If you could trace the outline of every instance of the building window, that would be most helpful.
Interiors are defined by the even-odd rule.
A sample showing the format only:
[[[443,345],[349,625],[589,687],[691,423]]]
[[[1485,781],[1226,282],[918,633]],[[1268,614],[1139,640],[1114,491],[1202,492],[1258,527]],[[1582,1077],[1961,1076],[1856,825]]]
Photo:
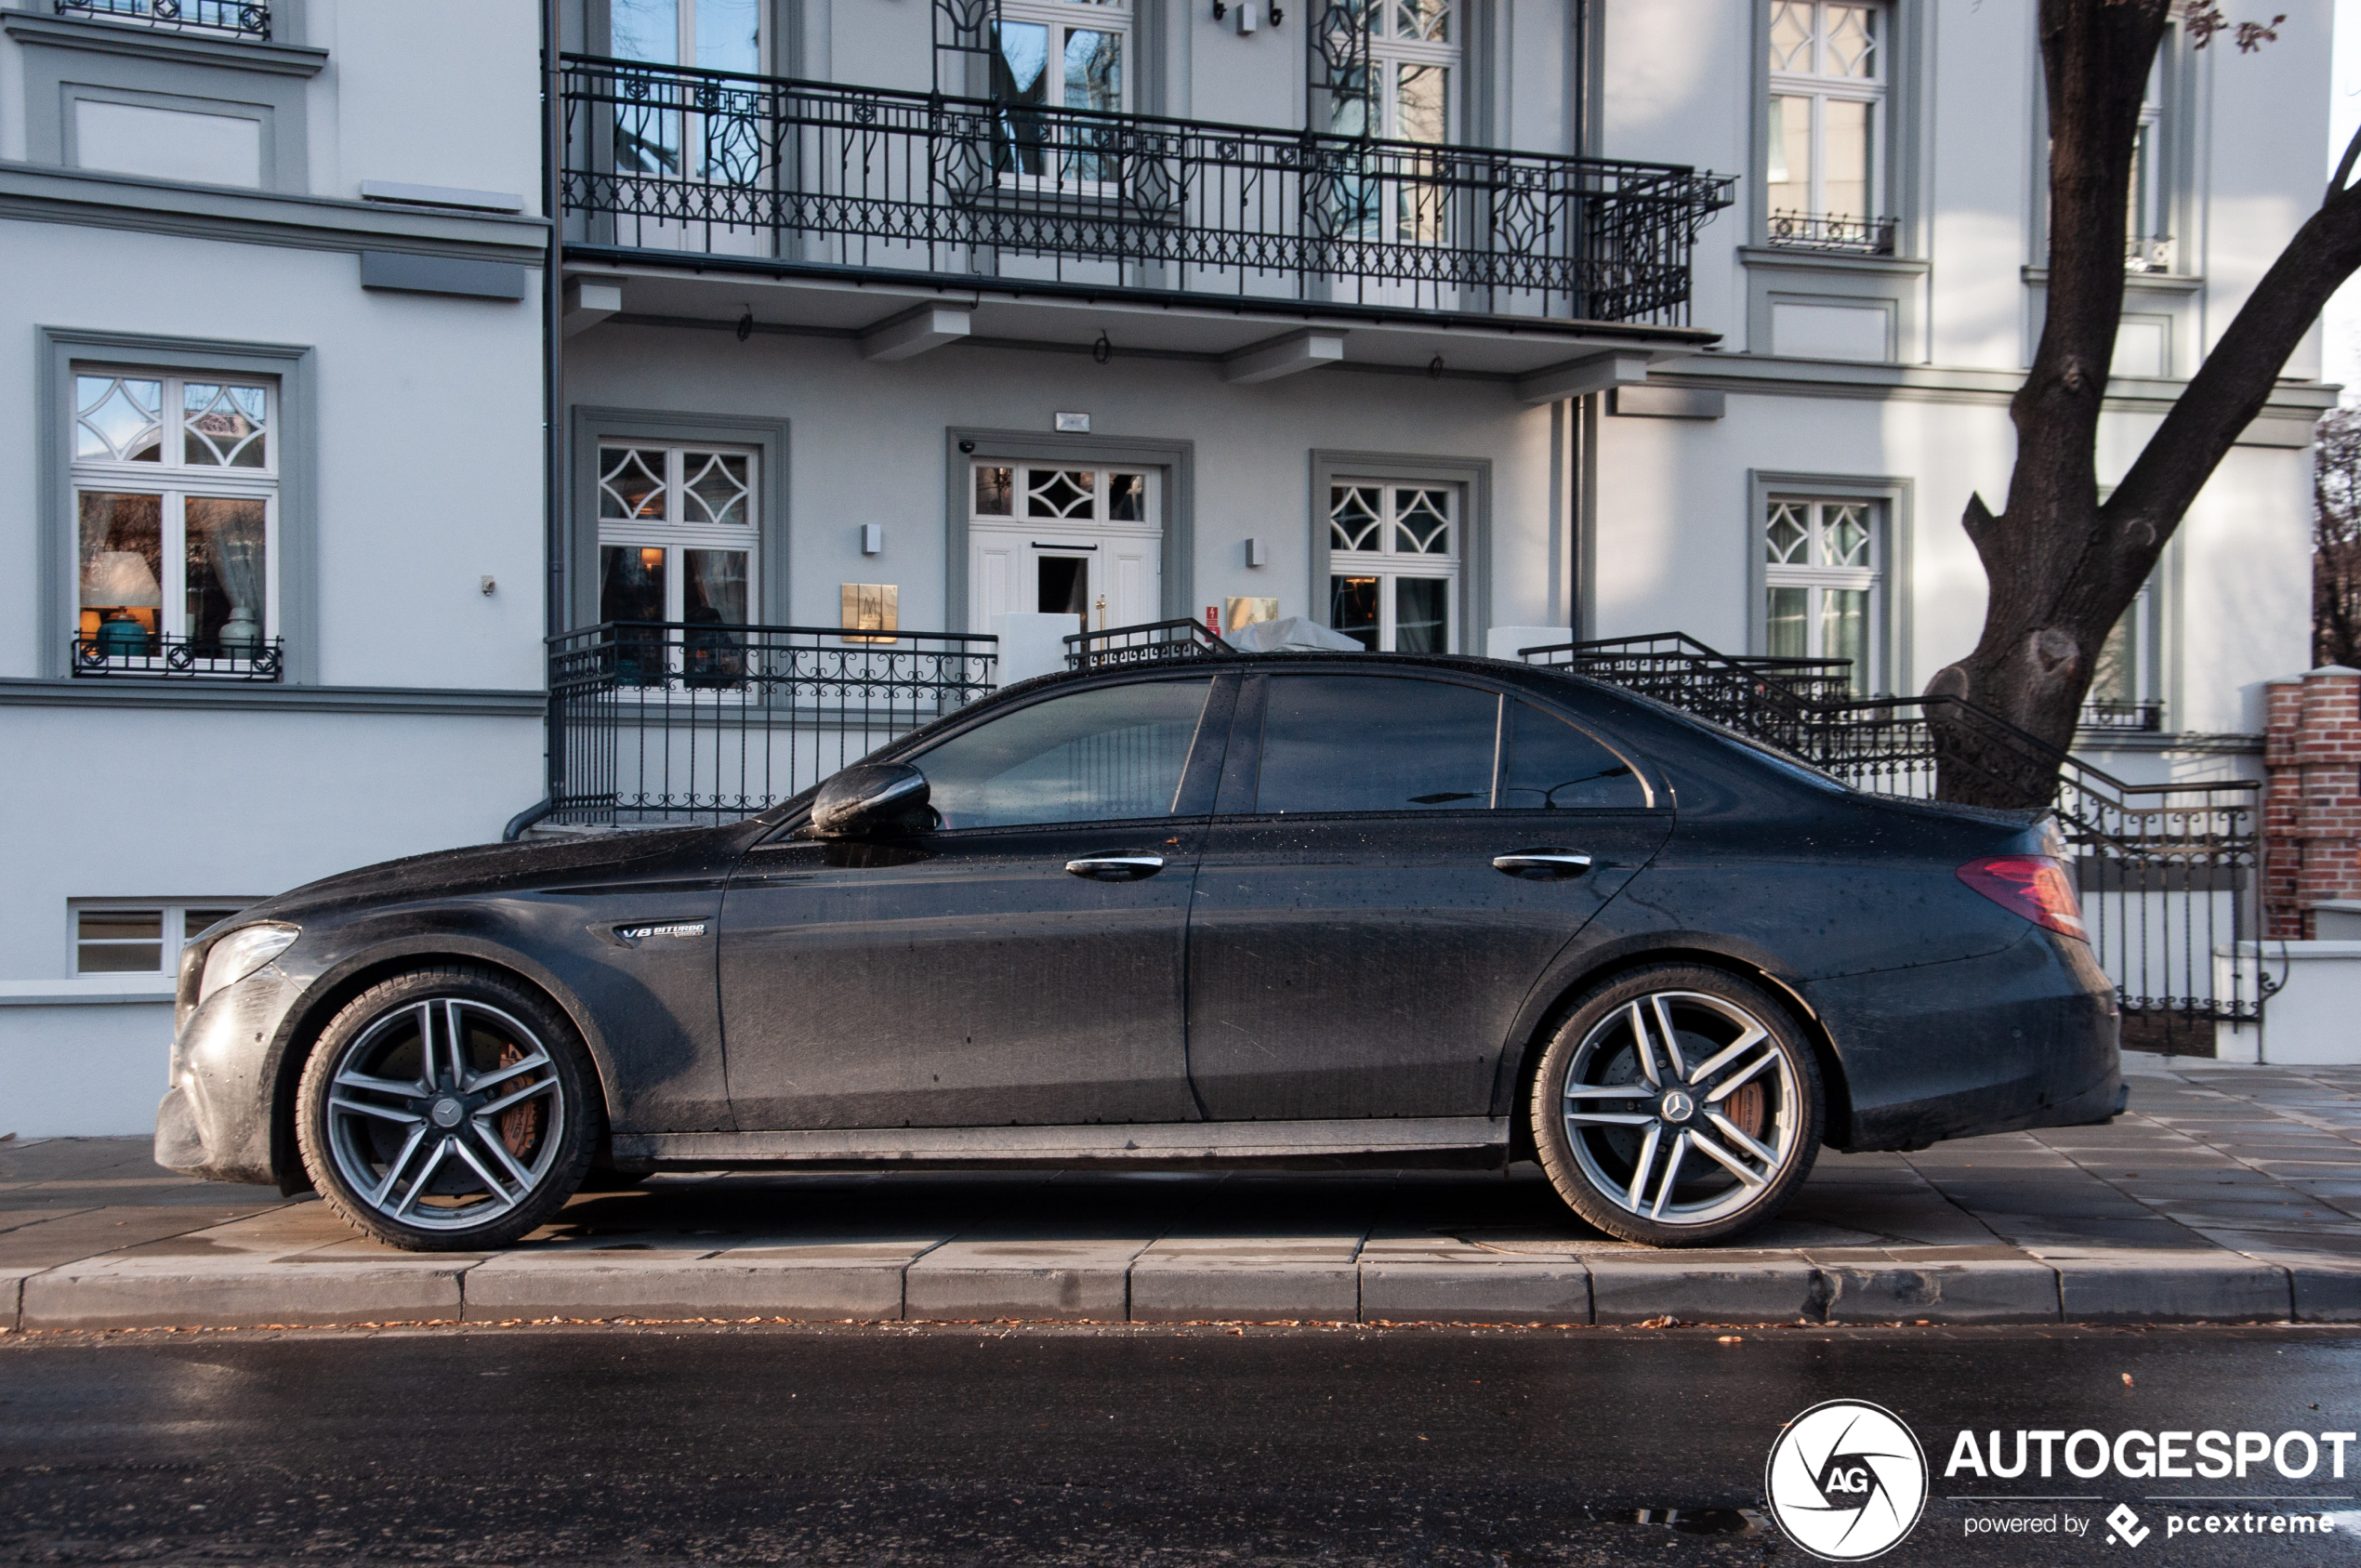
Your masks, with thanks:
[[[762,0],[609,0],[610,51],[615,59],[752,74],[761,72],[765,58],[760,25]],[[752,171],[743,166],[746,151],[729,136],[706,136],[706,116],[655,109],[617,110],[614,127],[617,169],[652,176],[745,182]]]
[[[599,447],[599,620],[639,625],[648,629],[617,637],[619,677],[627,680],[684,676],[693,684],[733,684],[743,654],[738,640],[714,628],[749,626],[758,622],[758,455],[712,446],[635,443]]]
[[[2169,29],[2163,46],[2159,47],[2145,87],[2135,138],[2128,195],[2126,266],[2131,272],[2170,272],[2173,260],[2169,205],[2170,190],[2165,176],[2163,113],[2163,78],[2178,33]]]
[[[214,925],[235,915],[251,900],[210,900],[182,903],[78,902],[73,908],[73,971],[78,974],[168,974],[176,971],[181,948]]]
[[[1456,652],[1458,635],[1453,613],[1459,570],[1458,492],[1457,486],[1353,481],[1331,485],[1329,511],[1329,626],[1373,651],[1435,653]]]
[[[1767,239],[1771,244],[1887,255],[1893,250],[1894,220],[1878,214],[1885,178],[1889,17],[1883,6],[1827,0],[1774,0],[1769,34],[1770,83],[1766,136]]]
[[[1050,121],[1038,112],[1053,108],[1113,113],[1124,111],[1130,101],[1126,61],[1130,50],[1132,18],[1128,5],[1080,0],[1001,0],[992,28],[989,95],[1003,107],[996,168],[1004,179],[1093,184],[1115,179],[1116,157],[1113,130],[1084,122]]]
[[[1879,503],[1866,500],[1814,499],[1774,496],[1768,501],[1763,531],[1766,652],[1775,657],[1850,660],[1852,688],[1856,694],[1866,695],[1878,685],[1882,650],[1879,647],[1881,576]]]
[[[2081,718],[2082,727],[2100,730],[2156,731],[2163,728],[2159,652],[2161,642],[2156,584],[2145,583],[2102,645]]]
[[[76,676],[140,675],[276,679],[279,674],[277,387],[268,382],[76,365],[72,375],[72,501],[76,533],[79,618],[74,636],[73,667]]]
[[[1455,0],[1374,0],[1356,20],[1366,30],[1365,51],[1351,51],[1328,77],[1328,125],[1331,133],[1441,146],[1455,141],[1457,125],[1463,20]],[[1330,195],[1338,210],[1329,221],[1336,231],[1365,238],[1436,244],[1448,238],[1450,178],[1437,161],[1416,152],[1387,160],[1385,178],[1339,174]]]

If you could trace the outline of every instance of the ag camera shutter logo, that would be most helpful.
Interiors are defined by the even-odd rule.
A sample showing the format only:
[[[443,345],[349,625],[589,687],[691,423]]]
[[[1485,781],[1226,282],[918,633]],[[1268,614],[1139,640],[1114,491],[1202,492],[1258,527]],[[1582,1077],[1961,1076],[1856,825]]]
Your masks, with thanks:
[[[1917,1523],[1926,1500],[1929,1470],[1923,1451],[1910,1429],[1890,1412],[1866,1401],[1835,1400],[1812,1407],[1790,1422],[1773,1445],[1765,1474],[1765,1491],[1773,1515],[1796,1545],[1823,1561],[1848,1562],[1876,1558],[1902,1541]]]

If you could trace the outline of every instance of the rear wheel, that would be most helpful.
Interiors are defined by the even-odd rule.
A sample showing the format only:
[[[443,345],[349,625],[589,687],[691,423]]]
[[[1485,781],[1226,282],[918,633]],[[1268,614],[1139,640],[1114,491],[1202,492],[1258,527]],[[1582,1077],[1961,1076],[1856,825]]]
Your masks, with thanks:
[[[594,1072],[571,1023],[541,996],[505,976],[476,968],[441,968],[415,971],[381,982],[350,1003],[331,1021],[308,1062],[298,1091],[297,1132],[307,1169],[323,1199],[355,1228],[405,1250],[455,1250],[504,1246],[547,1220],[582,1183],[602,1130]]]
[[[1528,1111],[1541,1164],[1560,1195],[1584,1220],[1619,1238],[1661,1246],[1695,1245],[1723,1239],[1774,1216],[1808,1175],[1822,1139],[1825,1113],[1823,1088],[1813,1051],[1788,1012],[1761,989],[1718,969],[1669,963],[1619,976],[1585,995],[1546,1048]]]

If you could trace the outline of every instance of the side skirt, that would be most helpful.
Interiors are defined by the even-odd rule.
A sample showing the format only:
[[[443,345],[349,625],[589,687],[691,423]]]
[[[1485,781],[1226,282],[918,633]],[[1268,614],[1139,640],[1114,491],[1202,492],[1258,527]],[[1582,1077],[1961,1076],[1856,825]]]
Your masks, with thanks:
[[[965,1166],[1197,1167],[1239,1165],[1319,1166],[1384,1164],[1434,1164],[1492,1167],[1506,1163],[1510,1121],[1507,1117],[1469,1117],[930,1128],[817,1129],[758,1132],[613,1134],[611,1141],[617,1166],[656,1166],[694,1168],[744,1166],[955,1167]]]

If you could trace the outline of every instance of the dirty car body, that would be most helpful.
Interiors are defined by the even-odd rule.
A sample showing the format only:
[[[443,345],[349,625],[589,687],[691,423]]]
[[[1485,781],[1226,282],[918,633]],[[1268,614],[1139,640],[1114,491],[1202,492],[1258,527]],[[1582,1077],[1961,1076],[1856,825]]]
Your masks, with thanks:
[[[905,736],[818,794],[742,822],[460,850],[364,869],[284,893],[210,932],[185,954],[157,1158],[191,1174],[298,1189],[316,1181],[298,1136],[299,1079],[330,1026],[390,980],[429,971],[495,976],[510,990],[466,1004],[501,1019],[500,995],[547,1002],[541,1034],[574,1034],[595,1081],[586,1106],[548,1108],[596,1130],[595,1164],[623,1172],[741,1166],[1498,1163],[1587,1139],[1640,1221],[1726,1166],[1734,1198],[1781,1126],[1843,1150],[1910,1149],[1954,1137],[2104,1120],[2121,1107],[2115,995],[2083,941],[1980,889],[1968,868],[2053,865],[2057,843],[2026,818],[1870,796],[1642,698],[1565,674],[1464,658],[1353,654],[1196,660],[1029,681]],[[437,1090],[429,1021],[419,1090],[347,1137],[347,1176],[440,1114],[511,1116],[462,1062]],[[1708,1053],[1745,1055],[1749,1027],[1788,1042],[1748,1090],[1695,1071]],[[1532,1097],[1548,1047],[1576,1023],[1592,1031],[1563,1069],[1565,1129]],[[1620,976],[1686,974],[1614,1019],[1581,1012]],[[532,1175],[509,1121],[514,1182],[489,1148],[455,1150],[503,1189]]]

